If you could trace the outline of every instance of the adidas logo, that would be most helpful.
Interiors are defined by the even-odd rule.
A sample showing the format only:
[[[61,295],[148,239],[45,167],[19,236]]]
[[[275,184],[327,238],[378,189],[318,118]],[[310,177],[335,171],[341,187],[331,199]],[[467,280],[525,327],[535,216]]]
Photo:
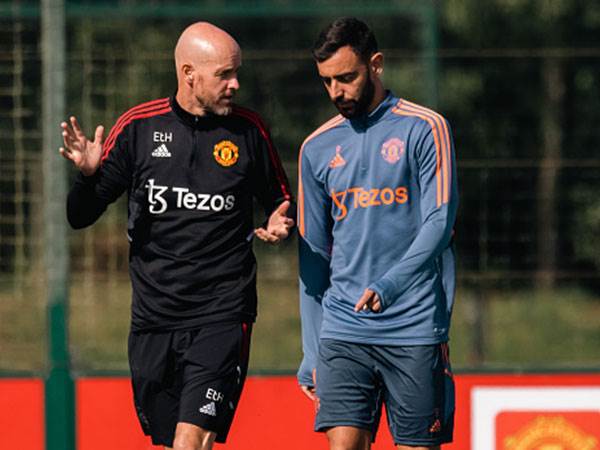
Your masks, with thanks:
[[[332,168],[336,168],[342,166],[346,164],[346,162],[342,156],[341,155],[341,146],[338,145],[336,148],[336,154],[334,158],[329,162],[329,167]]]
[[[441,431],[442,427],[441,428],[441,423],[439,419],[436,419],[429,429],[429,432],[433,434],[438,433]]]
[[[167,158],[172,156],[165,144],[161,144],[161,145],[154,149],[151,154],[152,157],[165,158]]]
[[[216,407],[214,402],[210,402],[199,409],[199,412],[205,414],[212,416],[216,416]]]

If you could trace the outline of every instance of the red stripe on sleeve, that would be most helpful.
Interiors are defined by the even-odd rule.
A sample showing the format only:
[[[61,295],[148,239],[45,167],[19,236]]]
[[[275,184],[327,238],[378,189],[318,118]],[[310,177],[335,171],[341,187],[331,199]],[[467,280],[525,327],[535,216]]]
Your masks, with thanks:
[[[135,108],[127,112],[121,116],[111,130],[107,139],[104,144],[104,153],[102,157],[102,162],[106,159],[114,146],[117,138],[126,126],[134,120],[150,117],[171,111],[171,106],[169,105],[168,98],[167,101],[139,109]]]
[[[277,153],[270,138],[270,136],[264,123],[260,117],[255,113],[249,110],[244,109],[238,106],[235,106],[232,112],[251,121],[252,123],[256,125],[268,145],[269,155],[271,161],[275,169],[276,176],[280,185],[281,190],[286,200],[291,200],[292,197],[288,185],[288,181]]]
[[[114,124],[108,137],[106,142],[107,144],[112,137],[113,140],[116,136],[113,135],[113,131],[119,128],[122,124],[125,121],[134,114],[151,109],[152,108],[168,104],[169,100],[168,98],[163,98],[161,99],[155,100],[144,103],[131,108],[121,115]]]

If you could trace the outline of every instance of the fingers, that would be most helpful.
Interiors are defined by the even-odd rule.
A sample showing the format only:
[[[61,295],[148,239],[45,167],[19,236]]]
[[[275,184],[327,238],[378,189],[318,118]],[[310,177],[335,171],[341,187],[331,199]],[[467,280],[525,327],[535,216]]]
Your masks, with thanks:
[[[60,147],[59,150],[60,155],[64,157],[66,159],[70,161],[73,161],[73,158],[71,154],[68,150],[63,147]]]
[[[285,215],[291,204],[291,202],[287,200],[282,203],[279,206],[275,211],[276,212],[281,215]]]
[[[314,392],[315,392],[314,387],[307,386],[301,385],[300,387],[302,391],[310,400],[315,401],[317,400],[317,398]]]
[[[356,304],[354,310],[355,312],[366,311],[370,310],[374,312],[379,312],[381,309],[381,301],[378,295],[373,291],[367,288],[359,300]]]
[[[256,236],[263,241],[268,243],[275,244],[280,242],[280,238],[276,235],[272,233],[269,233],[266,229],[262,228],[258,228],[254,230],[255,237]]]
[[[70,151],[70,149],[72,145],[76,138],[74,133],[72,129],[67,123],[68,122],[62,122],[60,125],[63,131],[62,132],[63,142],[67,151]]]
[[[85,137],[79,124],[75,116],[71,116],[70,118],[70,122],[76,137],[79,139],[84,138],[86,138]]]
[[[102,125],[98,125],[95,131],[94,142],[94,144],[101,145],[103,141],[104,128]]]
[[[357,312],[368,309],[368,305],[370,301],[373,294],[373,292],[367,289],[366,289],[361,297],[355,306],[354,311]]]
[[[380,299],[376,293],[371,307],[371,310],[374,312],[379,312],[381,309],[381,303]]]
[[[60,155],[64,158],[72,163],[75,167],[79,167],[81,160],[80,155],[76,153],[71,152],[67,149],[63,147],[60,147],[59,150]]]

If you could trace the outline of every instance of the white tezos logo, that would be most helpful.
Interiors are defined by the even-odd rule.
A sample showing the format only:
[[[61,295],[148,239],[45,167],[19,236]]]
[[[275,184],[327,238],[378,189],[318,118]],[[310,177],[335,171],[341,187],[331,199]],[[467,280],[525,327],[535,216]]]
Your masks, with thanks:
[[[165,212],[167,208],[167,204],[166,200],[161,196],[169,188],[166,186],[158,186],[154,184],[154,179],[149,179],[147,184],[144,186],[148,188],[148,202],[150,203],[149,210],[152,214],[160,214]]]
[[[235,201],[235,196],[230,194],[225,196],[218,194],[192,193],[189,188],[173,186],[170,190],[176,194],[176,207],[182,209],[218,212],[224,210],[228,211],[234,208]],[[168,205],[166,200],[162,195],[169,190],[168,186],[164,186],[156,185],[154,179],[149,179],[145,186],[148,190],[149,212],[153,214],[163,214],[167,209]]]

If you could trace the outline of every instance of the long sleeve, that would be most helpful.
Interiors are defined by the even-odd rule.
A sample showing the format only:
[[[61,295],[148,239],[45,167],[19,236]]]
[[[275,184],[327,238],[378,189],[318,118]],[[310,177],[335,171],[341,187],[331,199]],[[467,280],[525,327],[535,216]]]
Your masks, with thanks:
[[[437,131],[433,127],[424,135],[420,148],[416,155],[418,168],[418,180],[421,192],[420,197],[421,225],[412,243],[401,258],[378,280],[368,287],[380,296],[383,310],[403,294],[410,286],[416,275],[442,253],[450,244],[458,204],[454,150],[448,124],[444,123],[447,132],[445,136],[436,136]]]
[[[71,226],[76,229],[84,228],[94,223],[102,214],[110,203],[114,202],[128,187],[131,179],[131,167],[127,151],[127,141],[123,133],[118,136],[114,135],[115,131],[114,127],[105,143],[103,160],[101,165],[93,176],[86,177],[79,173],[68,195],[67,202],[67,219]]]
[[[287,177],[277,151],[271,139],[270,134],[265,125],[258,115],[247,110],[240,111],[238,108],[237,112],[252,120],[257,127],[256,131],[255,160],[255,170],[252,184],[254,189],[254,194],[262,206],[267,218],[277,206],[286,200],[293,202],[291,191]],[[294,207],[287,210],[291,212],[287,215],[293,216]]]
[[[330,253],[332,241],[331,234],[332,223],[330,214],[331,200],[325,191],[322,183],[316,179],[305,153],[301,153],[299,171],[298,218],[299,239],[300,307],[302,330],[303,359],[297,374],[299,383],[308,386],[313,386],[312,373],[316,366],[318,351],[319,337],[322,319],[322,309],[321,304],[323,296],[330,284]]]

